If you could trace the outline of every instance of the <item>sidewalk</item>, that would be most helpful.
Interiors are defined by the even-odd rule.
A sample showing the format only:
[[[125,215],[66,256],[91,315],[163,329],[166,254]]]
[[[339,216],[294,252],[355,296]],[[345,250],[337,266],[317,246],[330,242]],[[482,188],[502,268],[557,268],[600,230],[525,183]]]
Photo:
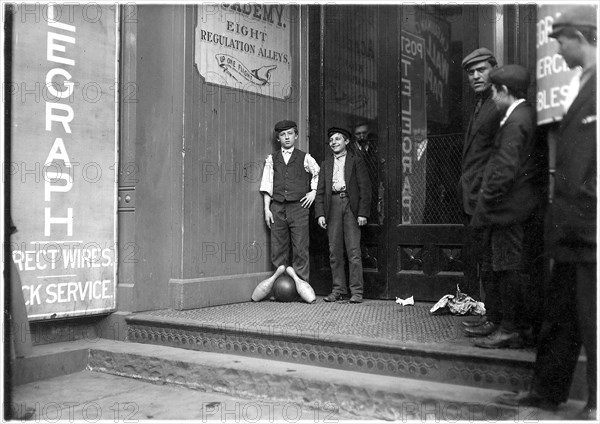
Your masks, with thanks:
[[[11,409],[19,414],[27,408],[35,408],[35,413],[29,420],[42,423],[69,422],[93,422],[104,420],[116,423],[131,423],[149,420],[184,420],[228,422],[295,422],[301,420],[313,422],[337,422],[351,418],[341,416],[335,411],[333,405],[325,404],[300,405],[290,402],[269,402],[244,399],[219,393],[198,391],[175,386],[154,384],[138,380],[90,371],[83,371],[76,373],[17,386],[12,394]]]

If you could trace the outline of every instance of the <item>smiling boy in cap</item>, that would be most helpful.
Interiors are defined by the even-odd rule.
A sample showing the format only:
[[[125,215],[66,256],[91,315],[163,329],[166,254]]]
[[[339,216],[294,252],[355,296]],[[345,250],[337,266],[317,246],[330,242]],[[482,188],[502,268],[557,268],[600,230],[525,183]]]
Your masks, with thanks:
[[[266,225],[271,231],[271,259],[277,274],[282,274],[289,265],[290,242],[292,249],[292,267],[298,277],[305,282],[309,282],[309,208],[313,204],[316,194],[317,184],[320,168],[312,156],[294,147],[299,138],[297,124],[292,120],[282,120],[275,124],[274,131],[281,148],[266,157],[260,189],[264,202],[264,217]],[[258,296],[253,296],[253,300],[260,300]]]
[[[507,65],[491,71],[489,75],[493,101],[503,116],[493,142],[492,151],[483,173],[481,188],[471,222],[471,227],[484,229],[482,272],[489,276],[488,284],[494,293],[499,293],[501,320],[499,327],[487,337],[475,339],[475,346],[487,348],[517,348],[523,345],[523,337],[530,323],[524,321],[526,306],[523,300],[523,285],[526,281],[522,276],[528,268],[525,262],[526,240],[530,239],[527,234],[529,228],[526,224],[542,201],[541,173],[543,156],[536,146],[534,109],[525,99],[530,80],[528,69],[518,65]]]
[[[364,285],[360,243],[361,235],[360,226],[366,225],[370,213],[371,193],[371,184],[366,166],[362,158],[347,150],[351,135],[345,128],[333,127],[328,130],[329,145],[333,153],[323,161],[319,177],[315,208],[318,225],[327,231],[329,241],[330,261],[332,276],[332,292],[323,299],[327,302],[340,301],[347,293],[344,259],[344,245],[347,252],[349,264],[349,286],[351,294],[350,303],[361,303],[363,299],[363,289]]]

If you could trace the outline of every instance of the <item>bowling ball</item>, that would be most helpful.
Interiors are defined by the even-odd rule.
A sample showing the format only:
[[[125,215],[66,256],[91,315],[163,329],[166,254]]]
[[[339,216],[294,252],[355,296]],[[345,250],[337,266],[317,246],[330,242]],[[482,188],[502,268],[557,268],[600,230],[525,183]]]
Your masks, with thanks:
[[[273,286],[273,294],[276,300],[280,302],[290,302],[295,300],[298,296],[294,280],[290,276],[286,275],[281,275],[283,276],[278,277]]]

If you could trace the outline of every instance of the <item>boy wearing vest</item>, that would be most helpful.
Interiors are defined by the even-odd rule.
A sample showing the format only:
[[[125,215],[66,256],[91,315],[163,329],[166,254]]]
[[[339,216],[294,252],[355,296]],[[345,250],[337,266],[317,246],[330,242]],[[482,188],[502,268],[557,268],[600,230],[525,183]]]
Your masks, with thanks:
[[[298,137],[298,129],[295,122],[288,120],[283,120],[276,124],[274,130],[281,148],[266,158],[260,188],[264,201],[264,219],[271,232],[271,259],[278,275],[284,272],[289,264],[289,257],[290,241],[292,248],[292,267],[298,277],[306,282],[309,282],[309,209],[315,200],[319,171],[319,166],[311,155],[295,148]]]
[[[370,213],[371,193],[371,183],[366,165],[360,157],[347,150],[347,146],[350,140],[351,135],[346,129],[333,127],[328,130],[329,145],[333,153],[323,161],[318,181],[317,197],[315,203],[315,213],[320,227],[327,230],[328,236],[333,285],[332,293],[323,299],[328,302],[340,301],[347,293],[344,263],[344,246],[346,247],[349,264],[349,285],[351,294],[350,303],[361,303],[363,299],[363,274],[360,243],[361,235],[360,226],[365,226]]]

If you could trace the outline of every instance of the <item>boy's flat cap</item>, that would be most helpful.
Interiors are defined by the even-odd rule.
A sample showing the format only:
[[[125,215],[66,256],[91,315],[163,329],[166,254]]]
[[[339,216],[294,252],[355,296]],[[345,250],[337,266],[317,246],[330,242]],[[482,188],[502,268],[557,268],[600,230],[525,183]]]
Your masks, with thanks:
[[[553,22],[552,31],[549,35],[549,37],[556,38],[565,28],[572,27],[584,27],[597,28],[597,24],[596,19],[597,11],[596,7],[589,5],[579,5],[567,9]]]
[[[291,128],[296,128],[297,124],[293,121],[289,120],[283,120],[281,121],[280,121],[275,124],[274,131],[277,133],[287,130]]]
[[[496,60],[492,52],[488,48],[482,47],[475,50],[469,54],[463,59],[462,64],[463,69],[467,69],[471,65],[475,63],[488,60],[491,58],[495,61]]]
[[[489,75],[490,81],[495,84],[504,85],[513,90],[519,92],[526,92],[530,81],[530,75],[528,70],[520,65],[513,64],[509,65],[506,65],[491,71]]]
[[[331,137],[333,134],[338,133],[342,134],[346,139],[350,139],[351,137],[351,133],[347,130],[343,128],[339,127],[332,127],[328,129],[327,133],[328,137]]]

